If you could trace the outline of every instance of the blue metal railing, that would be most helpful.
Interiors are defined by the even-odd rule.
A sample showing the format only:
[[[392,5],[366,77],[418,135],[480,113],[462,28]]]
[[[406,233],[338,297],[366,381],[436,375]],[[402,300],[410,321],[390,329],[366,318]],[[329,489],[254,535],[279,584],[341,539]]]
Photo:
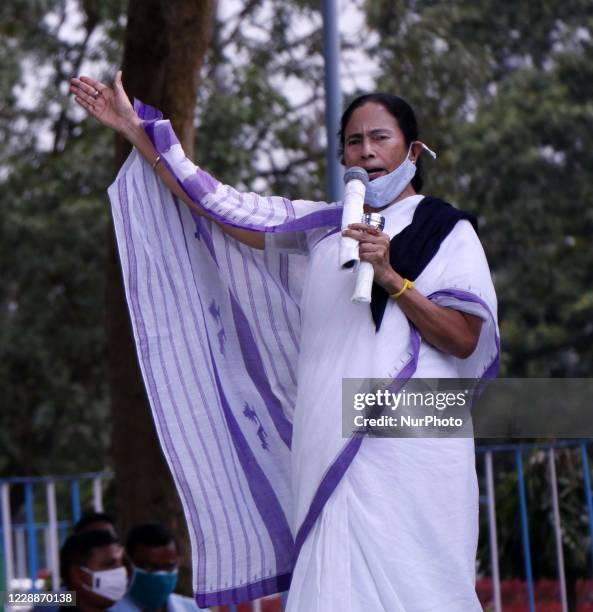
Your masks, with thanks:
[[[566,582],[562,541],[562,531],[555,462],[555,452],[559,449],[571,448],[580,449],[583,484],[585,495],[583,502],[587,510],[589,534],[591,539],[590,551],[593,568],[593,500],[591,492],[591,475],[588,458],[588,449],[593,449],[593,440],[572,440],[546,443],[501,444],[477,447],[477,454],[484,454],[486,478],[486,495],[481,497],[481,502],[488,507],[488,524],[494,596],[494,611],[498,612],[502,611],[495,507],[496,503],[493,482],[493,456],[513,453],[517,480],[517,491],[519,507],[522,550],[529,611],[535,612],[535,601],[531,546],[529,536],[528,510],[523,461],[524,453],[535,450],[548,452],[550,497],[552,501],[553,519],[558,574],[562,611],[567,611]]]
[[[90,490],[94,511],[103,510],[102,489],[102,482],[112,477],[107,472],[78,474],[73,476],[21,477],[0,479],[0,547],[5,585],[8,590],[14,585],[23,587],[22,580],[35,590],[39,567],[49,568],[52,588],[57,589],[60,583],[58,550],[60,543],[65,537],[69,528],[79,520],[81,515],[81,499],[80,486],[82,482]],[[58,519],[58,507],[56,503],[56,486],[61,483],[69,487],[69,504],[62,504],[62,515],[67,514],[68,518],[63,516]],[[13,521],[11,509],[11,497],[16,491],[23,500],[24,519]],[[40,487],[44,487],[46,495],[44,504],[35,495]],[[36,514],[43,505],[47,514],[41,519]],[[40,556],[40,548],[44,554]]]
[[[591,489],[591,474],[588,461],[587,450],[587,444],[582,442],[580,446],[581,452],[581,459],[584,477],[584,485],[589,527],[590,531],[592,545],[590,550],[592,563],[593,568],[593,501]]]
[[[530,550],[529,533],[527,507],[525,488],[522,452],[521,447],[515,449],[515,457],[518,482],[519,502],[522,540],[526,580],[527,584],[530,611],[535,609],[535,599],[533,585],[533,575]]]

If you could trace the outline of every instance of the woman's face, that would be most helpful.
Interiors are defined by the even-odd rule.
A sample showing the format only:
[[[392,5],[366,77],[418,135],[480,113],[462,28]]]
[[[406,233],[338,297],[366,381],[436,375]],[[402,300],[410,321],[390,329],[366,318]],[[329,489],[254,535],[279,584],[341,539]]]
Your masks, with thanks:
[[[402,163],[409,148],[396,120],[384,106],[374,102],[367,102],[353,112],[346,126],[344,133],[344,163],[347,168],[355,166],[359,166],[367,170],[371,181],[378,177],[389,173]]]

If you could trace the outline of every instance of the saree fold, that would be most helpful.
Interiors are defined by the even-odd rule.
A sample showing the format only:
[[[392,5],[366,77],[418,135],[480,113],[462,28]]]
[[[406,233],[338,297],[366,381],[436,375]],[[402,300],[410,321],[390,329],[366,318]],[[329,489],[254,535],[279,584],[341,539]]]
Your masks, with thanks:
[[[291,270],[288,256],[274,263],[226,238],[215,225],[200,219],[197,226],[186,208],[175,201],[144,161],[133,153],[110,191],[124,280],[140,365],[161,444],[182,500],[191,539],[196,599],[201,607],[254,598],[288,588],[293,562],[293,538],[289,524],[291,511],[290,472],[291,416],[294,409],[295,373],[292,363],[298,331],[298,310],[289,292],[284,290],[285,274]],[[282,286],[283,299],[273,299]],[[262,291],[251,291],[256,282]]]

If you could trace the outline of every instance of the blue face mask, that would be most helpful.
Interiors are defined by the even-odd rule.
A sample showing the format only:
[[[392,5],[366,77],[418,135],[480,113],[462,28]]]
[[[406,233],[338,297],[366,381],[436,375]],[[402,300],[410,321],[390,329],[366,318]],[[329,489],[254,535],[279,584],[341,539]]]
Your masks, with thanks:
[[[132,565],[133,571],[130,586],[127,594],[143,609],[156,609],[163,605],[176,586],[178,573],[177,570],[169,572],[160,571],[152,573]]]
[[[366,190],[365,197],[365,203],[371,207],[380,209],[391,203],[403,192],[414,176],[416,172],[416,167],[415,163],[411,161],[409,157],[413,143],[411,143],[405,158],[403,162],[389,174],[379,177],[369,183]],[[427,150],[436,160],[436,154],[421,142],[423,149]]]

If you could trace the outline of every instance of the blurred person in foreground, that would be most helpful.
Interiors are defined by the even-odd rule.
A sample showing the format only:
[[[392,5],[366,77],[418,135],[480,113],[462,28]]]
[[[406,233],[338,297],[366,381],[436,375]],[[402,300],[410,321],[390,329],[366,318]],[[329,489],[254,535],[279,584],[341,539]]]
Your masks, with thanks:
[[[478,533],[478,493],[473,436],[432,437],[414,429],[406,439],[342,434],[342,380],[387,379],[397,394],[410,379],[490,379],[498,372],[499,350],[496,295],[474,217],[437,198],[423,195],[418,159],[424,149],[413,108],[400,97],[376,92],[355,99],[344,112],[338,136],[344,167],[360,167],[365,180],[364,211],[380,213],[386,220],[383,231],[355,222],[340,232],[343,204],[244,193],[221,183],[187,158],[171,126],[155,108],[129,102],[118,72],[113,87],[87,77],[70,81],[76,102],[105,125],[117,131],[135,147],[109,190],[124,279],[142,371],[165,453],[176,475],[192,538],[197,601],[201,606],[235,602],[289,589],[288,612],[412,611],[481,612],[475,589],[475,561]],[[374,283],[371,305],[351,301],[357,277],[338,266],[342,235],[357,241],[359,260],[373,265]]]
[[[131,568],[130,584],[126,595],[111,608],[109,612],[137,612],[141,610],[163,612],[195,612],[199,609],[193,599],[174,593],[177,582],[180,557],[177,543],[171,531],[163,523],[151,522],[134,527],[129,531],[126,541],[126,555]]]
[[[107,609],[124,596],[127,588],[127,572],[123,562],[124,550],[113,534],[105,530],[95,530],[71,535],[65,540],[60,552],[60,570],[65,590],[76,592],[76,608],[84,612],[99,612]],[[63,607],[64,610],[73,610],[73,607]]]

